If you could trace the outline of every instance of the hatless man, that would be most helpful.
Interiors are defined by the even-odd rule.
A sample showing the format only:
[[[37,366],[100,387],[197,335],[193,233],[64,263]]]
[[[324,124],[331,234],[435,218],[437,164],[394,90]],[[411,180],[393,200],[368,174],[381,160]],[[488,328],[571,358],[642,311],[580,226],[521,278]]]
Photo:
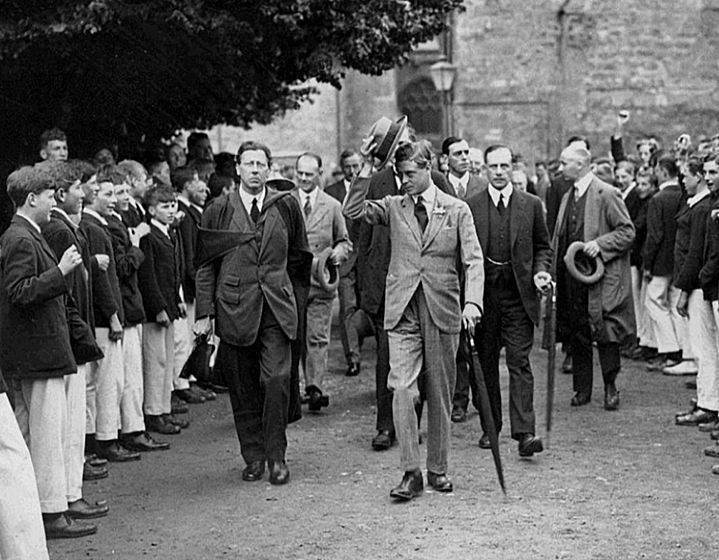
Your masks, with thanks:
[[[67,138],[64,132],[58,128],[53,128],[42,132],[40,139],[40,156],[43,161],[66,161],[68,158],[68,147]]]
[[[619,345],[635,332],[635,325],[631,290],[627,289],[631,281],[629,255],[635,236],[634,226],[617,189],[597,178],[591,171],[591,152],[575,142],[564,149],[560,158],[560,171],[571,187],[562,198],[552,242],[553,254],[553,268],[557,282],[557,318],[558,338],[570,341],[572,356],[575,394],[571,401],[571,406],[582,406],[591,402],[593,369],[593,340],[597,345],[605,388],[604,405],[605,410],[616,410],[619,405],[619,395],[615,382],[621,367]],[[604,275],[594,284],[588,286],[570,274],[563,260],[568,248],[576,240],[584,243],[583,253],[591,259],[601,257],[605,267]]]
[[[329,259],[334,267],[340,266],[347,258],[352,248],[342,212],[340,203],[319,188],[322,166],[320,157],[312,153],[304,153],[297,158],[296,167],[297,186],[292,192],[303,211],[308,243],[314,258],[317,262],[324,251],[331,250]],[[308,398],[308,406],[311,411],[318,411],[329,403],[322,390],[322,380],[327,368],[332,309],[336,288],[329,289],[320,282],[316,275],[313,275],[307,305],[306,337],[302,362],[305,379],[305,391]],[[318,274],[324,274],[324,270],[318,270]]]
[[[481,315],[483,284],[482,254],[469,209],[465,202],[441,192],[431,179],[432,151],[428,142],[408,142],[396,149],[395,162],[404,194],[376,200],[366,200],[373,164],[374,141],[370,138],[364,141],[362,151],[365,161],[344,206],[345,216],[388,226],[391,240],[391,257],[386,281],[384,327],[388,331],[390,366],[388,385],[393,392],[392,408],[404,475],[401,483],[390,491],[391,498],[404,501],[411,500],[422,492],[423,480],[420,464],[417,420],[414,406],[419,398],[418,379],[424,369],[428,410],[427,483],[438,492],[451,492],[454,486],[447,475],[450,432],[450,409],[456,374],[455,362],[462,324],[472,332]],[[464,310],[460,306],[460,268],[465,273]]]
[[[481,176],[470,173],[471,162],[470,161],[470,148],[467,141],[453,136],[444,139],[442,143],[442,154],[446,156],[448,167],[447,177],[449,182],[452,186],[458,198],[466,200],[478,192],[480,188],[486,185]]]
[[[308,285],[311,257],[308,248],[303,215],[295,198],[289,194],[267,190],[266,185],[272,160],[269,147],[249,140],[240,145],[237,156],[237,169],[241,182],[240,189],[215,200],[203,213],[199,240],[229,239],[229,244],[216,252],[199,255],[196,282],[196,311],[195,334],[210,334],[213,320],[220,343],[215,367],[221,369],[228,386],[242,456],[247,464],[241,475],[244,481],[260,481],[268,464],[271,484],[286,484],[291,475],[284,459],[287,445],[286,431],[290,404],[291,380],[291,341],[297,337],[299,322],[296,294],[299,288]]]
[[[536,430],[533,403],[534,380],[529,357],[534,337],[534,326],[539,324],[540,304],[537,292],[545,292],[550,285],[551,249],[542,203],[537,197],[516,188],[512,182],[517,171],[512,170],[513,153],[508,146],[499,144],[487,147],[484,157],[490,182],[488,186],[468,201],[484,257],[485,287],[483,320],[476,333],[478,355],[485,379],[496,430],[500,432],[502,425],[502,409],[499,378],[499,360],[501,347],[505,347],[507,367],[509,371],[509,402],[511,435],[518,443],[519,456],[528,457],[543,450],[542,440],[535,436]],[[488,427],[483,425],[484,432],[478,444],[483,448],[491,448]]]

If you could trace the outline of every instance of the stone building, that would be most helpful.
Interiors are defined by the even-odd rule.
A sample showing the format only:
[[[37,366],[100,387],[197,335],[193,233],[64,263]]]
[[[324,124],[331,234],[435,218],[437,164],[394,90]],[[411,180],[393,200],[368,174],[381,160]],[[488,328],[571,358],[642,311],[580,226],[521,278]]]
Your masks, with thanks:
[[[233,152],[243,138],[262,138],[286,158],[308,149],[319,152],[329,162],[334,162],[343,147],[358,146],[369,125],[381,115],[407,114],[420,135],[430,138],[438,147],[444,132],[442,97],[435,89],[429,76],[429,66],[444,57],[458,68],[449,106],[447,128],[479,148],[496,141],[507,142],[531,161],[556,156],[569,135],[584,134],[591,140],[595,155],[607,154],[615,116],[620,108],[632,112],[626,131],[628,149],[639,136],[653,133],[666,145],[684,131],[694,136],[719,132],[719,32],[719,0],[465,0],[465,11],[452,17],[450,33],[418,48],[407,64],[378,78],[349,73],[340,92],[325,86],[312,103],[269,126],[246,131],[215,129],[212,138],[222,140],[222,148]]]

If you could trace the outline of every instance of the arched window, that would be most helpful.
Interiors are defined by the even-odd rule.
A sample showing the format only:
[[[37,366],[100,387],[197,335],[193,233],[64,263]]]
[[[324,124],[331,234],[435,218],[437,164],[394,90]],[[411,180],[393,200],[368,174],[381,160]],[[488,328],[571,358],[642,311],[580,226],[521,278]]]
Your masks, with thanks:
[[[413,126],[419,136],[441,135],[443,130],[442,115],[442,98],[440,93],[436,90],[432,81],[429,77],[419,77],[407,84],[400,93],[398,100],[398,104],[401,112],[408,116],[409,123]]]

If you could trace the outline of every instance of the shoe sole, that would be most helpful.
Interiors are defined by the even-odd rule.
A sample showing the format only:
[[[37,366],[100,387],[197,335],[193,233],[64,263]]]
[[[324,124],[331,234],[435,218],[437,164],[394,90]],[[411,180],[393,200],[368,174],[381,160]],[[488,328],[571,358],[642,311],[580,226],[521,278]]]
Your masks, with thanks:
[[[97,527],[92,527],[81,531],[71,532],[45,532],[46,539],[65,539],[80,538],[92,535],[97,533]]]
[[[410,497],[404,494],[400,494],[393,491],[390,492],[390,497],[395,500],[403,502],[407,502],[419,496],[423,491],[415,491]]]
[[[85,514],[80,514],[71,510],[68,510],[67,515],[74,520],[82,520],[102,518],[108,516],[109,510],[99,513],[87,515]]]

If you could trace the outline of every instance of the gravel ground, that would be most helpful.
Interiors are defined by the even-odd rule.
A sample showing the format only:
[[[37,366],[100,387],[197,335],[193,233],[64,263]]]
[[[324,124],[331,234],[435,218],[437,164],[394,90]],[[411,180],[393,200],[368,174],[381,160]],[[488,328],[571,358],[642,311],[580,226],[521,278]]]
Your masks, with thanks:
[[[701,453],[710,440],[693,428],[673,426],[674,412],[685,409],[693,393],[683,387],[685,378],[671,378],[646,371],[643,363],[626,361],[618,382],[622,401],[618,412],[603,411],[601,376],[595,373],[594,402],[577,410],[570,407],[571,377],[557,373],[554,420],[550,448],[530,461],[517,458],[516,444],[503,432],[500,441],[508,494],[499,489],[490,453],[476,447],[480,431],[477,413],[472,413],[466,423],[453,425],[451,471],[456,491],[450,495],[428,491],[408,504],[392,504],[387,493],[401,478],[398,447],[378,454],[369,445],[374,432],[374,341],[367,341],[363,350],[363,371],[359,377],[346,379],[339,337],[335,329],[326,386],[332,405],[321,415],[307,415],[288,429],[291,483],[277,488],[267,481],[251,483],[241,481],[242,462],[227,397],[191,408],[192,427],[171,438],[172,450],[143,455],[141,462],[111,466],[109,479],[85,484],[87,499],[107,499],[112,507],[108,517],[98,520],[99,532],[91,538],[49,542],[51,559],[281,559],[446,559],[468,556],[484,559],[719,559],[717,477],[709,473],[713,462]],[[535,401],[540,435],[544,436],[546,352],[535,349],[531,357],[536,378]],[[502,376],[506,415],[507,373],[503,368]]]

